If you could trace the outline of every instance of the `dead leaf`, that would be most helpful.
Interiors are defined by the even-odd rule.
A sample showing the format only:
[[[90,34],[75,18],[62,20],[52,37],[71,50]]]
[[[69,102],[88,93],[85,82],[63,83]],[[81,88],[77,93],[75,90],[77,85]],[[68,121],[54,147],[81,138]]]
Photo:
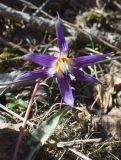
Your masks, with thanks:
[[[110,73],[113,77],[114,84],[115,90],[119,90],[121,86],[121,63],[115,60],[114,60],[111,62]]]
[[[101,123],[107,133],[107,135],[111,135],[116,139],[120,139],[121,137],[121,108],[116,108],[116,107],[112,109],[107,115],[103,115],[101,118]]]
[[[112,108],[113,102],[114,101],[112,96],[115,94],[116,96],[116,101],[119,106],[121,106],[121,98],[120,94],[121,88],[120,90],[121,86],[121,63],[115,60],[111,62],[110,67],[110,72],[107,74],[106,74],[102,77],[99,79],[106,85],[95,85],[94,88],[94,92],[93,94],[94,98],[98,101],[96,101],[100,108],[101,108],[102,112],[103,113],[107,113],[108,109],[111,108]]]
[[[116,101],[117,105],[121,106],[121,91],[119,91],[116,96]]]
[[[93,95],[96,100],[97,98],[97,102],[100,107],[103,111],[103,113],[106,113],[108,108],[111,108],[112,104],[112,95],[114,92],[114,84],[112,75],[108,74],[105,74],[103,78],[102,77],[102,82],[104,82],[105,86],[103,85],[95,85],[94,88],[94,93]]]

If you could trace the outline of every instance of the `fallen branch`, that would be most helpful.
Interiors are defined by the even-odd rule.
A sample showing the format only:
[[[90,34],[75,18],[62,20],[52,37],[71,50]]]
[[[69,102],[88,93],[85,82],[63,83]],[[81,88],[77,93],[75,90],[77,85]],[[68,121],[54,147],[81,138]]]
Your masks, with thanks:
[[[31,16],[30,14],[21,12],[16,10],[1,3],[0,4],[0,16],[1,16],[17,23],[25,22],[29,27],[36,30],[38,29],[44,32],[47,31],[53,35],[54,33],[55,35],[55,20],[52,19],[48,17],[44,18],[45,17]],[[91,29],[87,28],[82,29],[78,28],[77,30],[76,26],[72,25],[68,25],[70,24],[65,22],[67,21],[64,21],[63,25],[65,26],[64,29],[64,33],[67,38],[68,43],[72,46],[77,42],[87,43],[92,42],[92,40],[97,43],[102,44],[107,47],[110,48],[115,51],[121,51],[121,49],[114,45],[109,42],[105,41],[103,38],[98,35],[95,34]]]
[[[32,16],[27,13],[24,13],[20,11],[18,11],[1,3],[0,4],[0,15],[4,17],[5,18],[9,19],[18,23],[22,22],[23,21],[27,23],[31,28],[35,28],[36,29],[38,28],[45,31],[46,30],[50,32],[52,34],[54,33],[55,29],[55,21],[51,20],[50,19],[36,16]],[[69,31],[72,36],[72,29],[71,32],[69,30],[70,26],[68,29],[66,26],[65,31],[67,33],[69,33]]]
[[[53,35],[54,33],[55,35],[55,20],[51,19],[46,17],[46,18],[36,16],[32,16],[27,13],[24,13],[20,11],[18,11],[1,3],[0,4],[0,14],[1,16],[17,23],[25,22],[29,27],[36,30],[38,29],[44,32],[47,30],[47,31]],[[64,23],[64,34],[68,36],[69,41],[73,40],[75,41],[77,33],[78,33],[75,27],[73,27],[67,23]],[[83,41],[87,40],[85,33],[81,32],[82,33],[79,33],[82,38],[83,36]],[[89,41],[89,36],[88,39]]]

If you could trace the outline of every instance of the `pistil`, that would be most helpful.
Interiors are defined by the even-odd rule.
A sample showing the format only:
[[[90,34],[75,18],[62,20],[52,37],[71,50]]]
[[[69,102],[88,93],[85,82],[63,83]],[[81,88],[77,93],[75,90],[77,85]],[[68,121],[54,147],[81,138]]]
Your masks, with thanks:
[[[61,56],[57,59],[56,63],[55,61],[53,67],[56,73],[60,75],[65,74],[63,73],[67,74],[71,69],[72,62],[71,59],[67,58],[69,57],[63,56]]]

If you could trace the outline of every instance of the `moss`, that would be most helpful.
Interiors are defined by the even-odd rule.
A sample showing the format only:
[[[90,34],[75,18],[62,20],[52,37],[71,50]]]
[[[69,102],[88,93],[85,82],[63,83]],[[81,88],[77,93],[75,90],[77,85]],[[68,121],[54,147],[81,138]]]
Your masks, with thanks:
[[[85,26],[95,23],[95,22],[100,23],[104,20],[105,17],[101,14],[96,12],[97,11],[92,10],[90,11],[84,12],[83,15],[79,15],[76,17],[76,21],[77,27],[80,26],[81,23],[81,26]]]
[[[103,18],[104,17],[100,14],[94,11],[89,11],[91,12],[87,12],[84,17],[85,17],[86,21],[92,21],[101,22],[101,21]]]
[[[6,71],[6,68],[7,70],[10,66],[8,60],[17,56],[15,53],[11,53],[10,49],[8,48],[4,48],[2,53],[0,55],[0,72],[2,72]]]
[[[9,48],[4,48],[2,53],[0,55],[0,60],[3,61],[1,60],[6,60],[10,58],[12,58],[16,56],[15,54],[10,52]]]

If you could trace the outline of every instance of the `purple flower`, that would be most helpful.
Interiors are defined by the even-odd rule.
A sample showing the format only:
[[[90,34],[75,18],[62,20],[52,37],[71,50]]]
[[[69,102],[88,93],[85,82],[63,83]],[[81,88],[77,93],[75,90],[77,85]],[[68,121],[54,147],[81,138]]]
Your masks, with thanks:
[[[58,45],[60,51],[56,53],[59,55],[57,56],[51,56],[47,54],[34,53],[25,55],[24,58],[26,58],[36,63],[45,67],[45,69],[42,69],[31,71],[28,72],[23,74],[16,78],[16,80],[24,80],[33,79],[42,78],[42,79],[50,77],[55,76],[57,77],[57,81],[59,89],[64,101],[69,105],[73,107],[74,101],[71,85],[70,83],[71,77],[75,77],[76,80],[85,81],[89,82],[90,83],[101,83],[100,81],[89,75],[81,71],[80,68],[85,67],[103,59],[110,54],[102,54],[87,56],[83,56],[75,58],[68,58],[66,53],[68,49],[68,45],[64,38],[63,33],[61,26],[61,20],[58,14],[58,18],[56,28],[56,33]]]

